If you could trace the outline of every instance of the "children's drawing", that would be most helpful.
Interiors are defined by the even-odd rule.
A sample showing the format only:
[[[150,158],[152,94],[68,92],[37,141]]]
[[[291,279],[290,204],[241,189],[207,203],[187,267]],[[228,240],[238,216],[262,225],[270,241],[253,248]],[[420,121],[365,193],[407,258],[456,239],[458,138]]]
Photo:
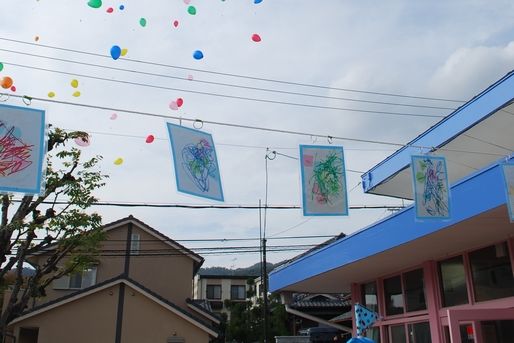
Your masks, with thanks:
[[[414,196],[417,218],[450,218],[449,193],[449,189],[445,157],[425,156],[412,156],[412,167],[414,186]]]
[[[0,192],[14,192],[26,194],[39,194],[43,192],[42,179],[45,150],[45,111],[5,105],[0,105]]]
[[[322,146],[300,145],[300,151],[302,186],[303,211],[305,216],[322,215],[348,215],[348,209],[345,168],[343,148],[336,146]]]
[[[505,183],[506,195],[507,205],[509,213],[510,222],[514,222],[514,163],[509,163],[507,164],[503,164],[502,169]]]
[[[221,181],[214,143],[210,134],[196,130],[169,123],[167,123],[173,156],[177,189],[181,192],[216,200],[223,201],[224,199],[222,190]]]

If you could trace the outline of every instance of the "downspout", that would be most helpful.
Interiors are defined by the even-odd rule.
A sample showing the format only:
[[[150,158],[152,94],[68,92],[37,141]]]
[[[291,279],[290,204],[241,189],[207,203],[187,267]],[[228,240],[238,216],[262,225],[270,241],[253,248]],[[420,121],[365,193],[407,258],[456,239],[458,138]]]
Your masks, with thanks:
[[[297,310],[290,308],[289,305],[285,305],[285,311],[294,315],[308,319],[337,329],[345,332],[352,333],[353,333],[353,329],[345,326],[330,322],[321,318],[316,317],[312,315],[307,314]]]

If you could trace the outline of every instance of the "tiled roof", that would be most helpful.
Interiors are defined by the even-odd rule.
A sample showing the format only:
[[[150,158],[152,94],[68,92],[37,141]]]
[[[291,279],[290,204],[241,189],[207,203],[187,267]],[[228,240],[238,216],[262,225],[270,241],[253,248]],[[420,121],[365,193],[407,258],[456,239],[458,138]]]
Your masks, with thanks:
[[[307,294],[294,294],[293,301],[290,305],[291,308],[297,308],[295,309],[304,308],[322,308],[347,307],[351,306],[351,300],[349,296],[337,294],[324,295],[322,294],[317,295]]]

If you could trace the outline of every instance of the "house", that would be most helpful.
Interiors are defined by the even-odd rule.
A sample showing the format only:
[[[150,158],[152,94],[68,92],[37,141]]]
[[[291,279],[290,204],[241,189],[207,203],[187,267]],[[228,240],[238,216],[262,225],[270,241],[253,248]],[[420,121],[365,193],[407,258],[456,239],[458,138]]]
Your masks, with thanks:
[[[212,311],[220,315],[225,314],[229,320],[230,316],[230,311],[227,306],[227,301],[238,303],[243,303],[249,300],[248,293],[250,286],[247,282],[250,278],[254,280],[255,276],[245,275],[208,275],[198,273],[194,279],[194,299],[206,299],[211,306]]]
[[[378,343],[422,343],[501,343],[514,342],[514,224],[509,220],[508,201],[502,169],[503,162],[514,162],[514,73],[511,72],[376,166],[362,176],[364,189],[366,193],[413,199],[410,165],[411,155],[425,153],[445,156],[451,188],[451,216],[449,220],[432,219],[416,220],[415,208],[411,206],[384,219],[274,270],[270,275],[270,291],[286,294],[297,292],[324,293],[351,292],[353,304],[360,303],[379,314],[379,319],[365,334]]]
[[[109,342],[122,343],[139,342],[177,342],[206,343],[218,335],[214,325],[220,322],[205,306],[189,299],[192,293],[192,279],[204,261],[202,257],[159,232],[136,218],[130,216],[103,226],[107,238],[101,242],[101,251],[110,253],[100,254],[97,264],[82,273],[78,273],[55,280],[53,287],[48,287],[44,298],[40,299],[29,309],[9,325],[18,343],[81,342]],[[33,257],[33,264],[41,263],[46,257],[44,252]]]

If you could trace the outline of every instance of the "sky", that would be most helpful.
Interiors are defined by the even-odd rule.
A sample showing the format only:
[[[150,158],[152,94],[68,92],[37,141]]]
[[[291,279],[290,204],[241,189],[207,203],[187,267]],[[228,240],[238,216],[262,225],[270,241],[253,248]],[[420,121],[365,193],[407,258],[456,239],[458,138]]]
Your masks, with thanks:
[[[48,123],[65,129],[87,131],[91,136],[91,145],[82,148],[84,156],[102,155],[101,171],[109,176],[106,186],[96,193],[102,202],[218,205],[214,201],[177,192],[166,122],[180,124],[178,119],[144,116],[136,112],[185,118],[181,124],[192,129],[191,119],[305,133],[296,135],[203,123],[201,129],[214,137],[226,205],[255,205],[266,200],[266,178],[265,159],[267,148],[278,153],[267,165],[269,205],[302,205],[298,156],[300,143],[344,146],[350,205],[402,205],[402,200],[363,194],[359,176],[395,151],[392,146],[327,138],[331,136],[400,143],[408,142],[448,114],[514,68],[514,3],[510,1],[426,1],[264,0],[256,5],[253,0],[184,0],[120,1],[104,0],[100,8],[91,8],[86,0],[3,0],[0,15],[0,61],[4,66],[0,76],[11,76],[17,91],[3,91],[52,101],[33,101],[29,106],[47,111]],[[211,238],[222,239],[259,237],[260,219],[257,210],[95,207],[106,223],[132,215],[188,247],[256,245],[258,241],[202,243],[187,240]],[[266,211],[266,237],[349,234],[391,214],[387,209],[350,210],[348,217],[304,217],[300,209]],[[204,266],[246,267],[259,261],[259,254],[206,255]],[[269,240],[269,245],[317,244],[328,238],[298,239]],[[268,260],[276,263],[302,252],[268,253]],[[127,49],[127,54],[114,61],[109,54],[113,44]],[[452,100],[446,101],[373,94],[383,93]],[[169,109],[169,103],[181,97],[184,104],[177,110]],[[16,106],[26,106],[19,98],[11,97],[4,102]],[[199,61],[192,57],[195,50],[201,50],[205,57]],[[417,116],[391,115],[382,112],[409,113]],[[155,135],[154,143],[144,143],[148,135]],[[196,7],[196,15],[188,14],[188,6]],[[76,89],[69,84],[74,78],[80,83]],[[254,34],[261,36],[261,42],[251,41]],[[69,102],[88,106],[68,105],[56,102]],[[146,18],[146,26],[139,25],[141,18]],[[112,163],[122,157],[122,165]],[[71,96],[78,89],[80,97]]]

